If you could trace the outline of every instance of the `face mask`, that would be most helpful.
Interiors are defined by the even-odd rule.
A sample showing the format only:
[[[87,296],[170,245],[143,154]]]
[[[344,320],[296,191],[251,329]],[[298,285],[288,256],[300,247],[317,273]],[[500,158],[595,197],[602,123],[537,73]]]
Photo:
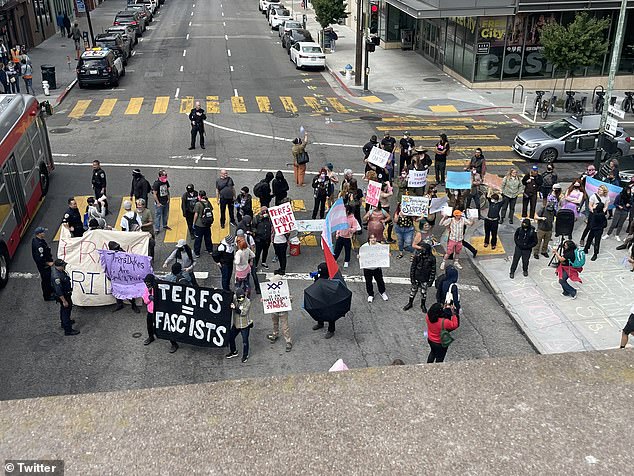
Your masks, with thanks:
[[[238,301],[241,302],[244,300],[244,297],[241,297],[237,298]]]
[[[167,177],[166,175],[164,176],[160,176],[159,179],[160,182],[165,183],[167,182]]]
[[[138,212],[142,212],[143,210],[143,208],[137,207],[136,210]]]
[[[268,218],[268,214],[263,214],[263,216],[262,214],[263,218]]]
[[[522,224],[522,228],[524,229],[528,229],[529,227],[529,225]]]

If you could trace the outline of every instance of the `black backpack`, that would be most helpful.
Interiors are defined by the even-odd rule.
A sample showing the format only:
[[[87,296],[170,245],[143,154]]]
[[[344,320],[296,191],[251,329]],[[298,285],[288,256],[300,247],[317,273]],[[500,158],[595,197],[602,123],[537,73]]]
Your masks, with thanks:
[[[208,227],[212,225],[214,220],[213,211],[211,205],[208,201],[204,201],[206,202],[203,202],[204,206],[201,216],[201,222],[204,227]]]
[[[256,197],[260,199],[264,198],[268,198],[269,184],[265,181],[260,181],[254,188],[253,192]]]
[[[133,217],[126,216],[124,215],[125,219],[126,219],[128,224],[128,228],[127,231],[137,231],[141,230],[141,228],[138,223],[137,220],[137,215],[138,214],[134,213]]]

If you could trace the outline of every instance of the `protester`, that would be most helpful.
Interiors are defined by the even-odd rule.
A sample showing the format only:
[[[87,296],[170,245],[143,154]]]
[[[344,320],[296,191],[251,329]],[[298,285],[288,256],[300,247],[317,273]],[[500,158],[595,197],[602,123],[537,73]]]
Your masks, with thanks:
[[[453,256],[454,266],[458,269],[463,269],[459,262],[459,256],[463,246],[464,232],[467,226],[472,224],[472,222],[464,217],[462,212],[457,209],[453,211],[452,217],[446,217],[441,221],[441,225],[446,226],[449,232],[446,254],[439,269],[444,270],[446,265],[446,261],[450,259],[450,256]]]
[[[189,273],[188,275],[183,274],[182,269],[182,265],[178,262],[174,262],[171,267],[171,272],[164,277],[163,280],[170,282],[187,285],[191,285],[190,277]]]
[[[447,136],[446,134],[442,133],[439,137],[440,139],[437,143],[435,147],[435,159],[434,163],[435,171],[436,184],[441,185],[445,185],[446,165],[448,155],[450,151],[450,147]]]
[[[76,202],[74,198],[69,198],[67,202],[69,207],[63,216],[62,225],[70,232],[73,237],[79,237],[83,236],[84,230],[83,221],[81,216]]]
[[[352,180],[353,178],[353,173],[351,169],[345,169],[343,178],[341,182],[340,188],[340,192],[341,192],[339,196],[342,197],[344,196],[343,191],[344,193],[344,187],[347,192],[351,179]]]
[[[390,199],[393,195],[393,189],[388,181],[382,183],[381,189],[379,197],[379,202],[383,211],[387,213],[390,219],[386,222],[387,226],[386,238],[385,242],[389,244],[396,243],[396,242],[392,237],[392,232],[394,227],[393,222],[391,217],[390,206]]]
[[[497,244],[497,240],[498,226],[502,219],[500,215],[503,203],[497,193],[493,193],[488,199],[489,205],[486,216],[484,220],[484,241],[483,245],[486,249],[491,243],[491,249],[495,251]]]
[[[587,177],[596,178],[597,171],[594,165],[591,164],[587,166],[586,171],[581,177],[580,182],[581,182],[581,186],[584,192],[584,200],[583,204],[584,208],[583,212],[587,219],[590,213],[589,202],[589,198],[590,198],[587,194],[586,189],[587,181]]]
[[[515,207],[518,195],[522,189],[522,184],[517,174],[517,170],[511,167],[502,181],[502,190],[501,188],[503,204],[501,211],[501,219],[500,223],[503,223],[506,215],[507,208],[508,208],[509,218],[509,224],[513,224],[513,219],[515,211]]]
[[[275,177],[271,183],[273,196],[275,197],[275,205],[278,206],[288,195],[289,187],[288,183],[283,174],[282,171],[278,170],[275,175]]]
[[[281,323],[281,331],[286,343],[285,348],[285,352],[290,352],[293,346],[288,319],[288,311],[282,311],[278,312],[273,312],[271,315],[273,327],[273,332],[267,335],[267,339],[272,343],[276,342],[279,336],[280,326]],[[292,295],[290,298],[292,302]]]
[[[347,206],[352,207],[354,216],[361,225],[361,221],[362,222],[360,213],[361,207],[361,201],[363,197],[363,193],[358,187],[356,178],[351,178],[347,187],[342,191],[343,203]],[[357,233],[361,234],[361,229]]]
[[[167,175],[167,172],[163,169],[159,169],[158,176],[152,187],[152,191],[155,207],[155,221],[154,225],[156,234],[160,233],[161,227],[165,230],[171,230],[168,224],[170,201],[170,194],[169,190],[170,186]]]
[[[399,170],[401,172],[406,168],[410,168],[411,157],[413,153],[415,146],[414,140],[410,137],[410,133],[406,130],[399,142],[400,153]]]
[[[108,250],[116,253],[120,252],[124,252],[119,243],[115,241],[110,241],[108,244]],[[119,311],[124,308],[124,300],[119,298],[115,298],[117,306],[111,311],[114,313]],[[140,313],[140,309],[138,307],[136,303],[136,299],[134,297],[129,299],[131,306],[132,311],[136,313]]]
[[[436,302],[445,306],[452,306],[456,315],[460,316],[461,307],[459,291],[457,284],[459,277],[458,271],[453,265],[448,265],[444,275],[439,276],[436,280],[435,284],[436,288]]]
[[[364,279],[368,296],[368,302],[372,303],[374,298],[373,279],[376,281],[379,293],[384,301],[388,301],[388,296],[386,293],[385,283],[383,277],[382,268],[378,267],[376,268],[363,268]],[[373,234],[369,234],[368,238],[368,242],[361,246],[361,249],[376,245],[378,243],[375,236]]]
[[[585,246],[584,251],[587,254],[593,242],[594,242],[594,253],[590,261],[596,261],[600,248],[601,236],[607,226],[607,218],[604,210],[604,206],[603,202],[598,202],[594,208],[588,220],[588,228],[590,229]]]
[[[396,200],[399,205],[402,200],[403,195],[409,195],[408,183],[409,179],[409,172],[407,167],[400,171],[400,175],[394,180],[394,185],[397,189],[397,193]]]
[[[154,307],[154,288],[156,284],[156,279],[153,274],[149,274],[143,279],[146,286],[143,296],[143,301],[146,305],[146,321],[148,337],[143,343],[143,345],[149,345],[155,340]],[[171,347],[168,353],[175,353],[179,347],[176,341],[170,340]]]
[[[251,267],[250,263],[251,259],[255,257],[255,254],[249,247],[246,240],[243,235],[242,239],[236,239],[236,249],[234,257],[235,275],[235,285],[236,289],[242,289],[249,299],[251,290],[249,277],[251,272]]]
[[[426,149],[421,146],[417,146],[415,150],[416,154],[412,159],[411,164],[409,168],[410,172],[412,170],[419,172],[428,172],[432,164],[432,161],[430,157],[427,153],[427,149]],[[426,178],[424,182],[420,187],[409,188],[410,192],[417,196],[424,196],[427,184]]]
[[[627,322],[625,326],[622,331],[620,343],[620,349],[624,349],[628,343],[629,335],[634,334],[634,305],[630,310],[630,314]]]
[[[549,259],[548,248],[548,244],[551,238],[555,216],[555,208],[553,202],[547,202],[546,206],[539,211],[536,219],[538,223],[537,226],[537,242],[533,250],[533,256],[535,259],[539,259],[540,250],[542,256]]]
[[[580,180],[574,180],[569,187],[566,192],[562,200],[561,204],[561,208],[572,210],[577,218],[581,215],[580,211],[586,199],[586,193],[584,188],[582,188]]]
[[[577,255],[577,245],[571,240],[566,240],[563,244],[562,254],[559,254],[555,245],[552,249],[554,254],[559,263],[556,273],[558,274],[559,282],[563,290],[562,295],[572,297],[570,298],[575,299],[578,291],[568,283],[568,279],[577,282],[582,282],[579,274],[582,270],[583,265],[578,262]]]
[[[103,204],[106,200],[106,196],[104,194],[98,201],[93,197],[88,197],[87,202],[86,213],[84,219],[84,225],[92,219],[97,220],[100,228],[105,229],[108,227],[105,217],[106,215],[106,210]]]
[[[142,171],[137,168],[132,170],[132,178],[130,195],[135,201],[139,199],[143,199],[147,205],[148,202],[148,196],[151,192],[152,188],[150,184],[141,172]]]
[[[432,230],[432,226],[428,221],[423,221],[422,225],[419,225],[421,231],[417,231],[414,235],[414,238],[412,242],[412,249],[421,251],[423,243],[427,243],[433,248],[437,243]]]
[[[231,235],[227,235],[220,243],[215,251],[212,255],[213,260],[217,263],[221,271],[221,284],[223,290],[230,291],[231,289],[231,277],[233,272],[233,268],[235,249],[235,238]]]
[[[67,263],[61,259],[56,259],[53,263],[53,267],[51,270],[51,285],[54,291],[57,300],[60,305],[60,316],[61,326],[64,330],[65,336],[71,336],[78,335],[81,331],[71,328],[75,321],[71,319],[71,314],[73,306],[72,297],[72,286],[70,277],[65,270]]]
[[[486,173],[486,160],[483,153],[482,149],[478,147],[474,150],[474,154],[471,158],[469,164],[465,167],[464,171],[471,171],[475,169],[477,174],[483,179]]]
[[[373,234],[379,242],[383,242],[384,236],[385,224],[392,220],[389,213],[382,209],[381,203],[379,202],[376,207],[370,209],[363,217],[363,221],[367,223],[368,234]]]
[[[238,334],[241,334],[243,343],[243,352],[242,363],[247,362],[249,355],[249,336],[250,330],[253,326],[253,322],[250,318],[250,309],[251,303],[249,299],[241,288],[237,288],[235,292],[235,297],[231,305],[233,311],[232,326],[229,335],[229,344],[230,350],[226,357],[228,359],[238,356],[235,340]]]
[[[410,252],[414,251],[412,245],[415,231],[413,218],[402,213],[400,201],[398,203],[393,218],[393,222],[395,222],[394,230],[397,236],[399,253],[396,258],[400,260],[403,256],[403,250]]]
[[[130,232],[137,231],[141,231],[142,225],[141,217],[137,214],[135,210],[132,210],[132,203],[128,200],[124,200],[123,205],[125,212],[121,219],[119,225],[122,231]]]
[[[558,183],[558,175],[554,171],[554,166],[552,163],[548,163],[546,167],[546,171],[541,174],[541,180],[542,184],[540,188],[540,192],[542,197],[544,207],[546,206],[547,198],[553,188],[554,185]],[[561,190],[561,187],[558,188]]]
[[[206,250],[209,254],[213,254],[213,245],[211,233],[211,227],[214,220],[213,211],[213,207],[207,197],[207,194],[205,190],[200,190],[198,193],[198,200],[194,207],[194,212],[193,221],[195,238],[194,245],[194,253],[197,259],[200,255],[203,240],[204,240]]]
[[[319,218],[323,220],[325,213],[325,207],[327,198],[331,185],[330,181],[327,175],[327,170],[324,166],[320,171],[320,173],[315,176],[312,181],[313,194],[314,198],[314,205],[312,215],[312,219],[315,220],[319,211]]]
[[[552,187],[552,189],[548,195],[546,201],[553,203],[554,208],[556,214],[560,208],[560,204],[563,198],[562,195],[562,188],[559,183],[555,183]]]
[[[246,217],[253,217],[252,198],[249,192],[249,188],[245,186],[241,188],[240,193],[236,200],[236,218],[238,222],[242,221]]]
[[[149,240],[148,251],[149,256],[154,258],[155,240],[154,230],[153,223],[153,217],[151,212],[146,206],[145,200],[141,199],[136,199],[136,209],[137,213],[141,220],[141,231],[147,232],[151,235]]]
[[[268,265],[266,262],[268,255],[269,248],[271,244],[272,234],[272,224],[267,207],[262,206],[259,213],[254,218],[252,226],[255,242],[255,261],[254,261],[256,268],[262,257],[261,265],[265,269],[269,269]]]
[[[194,211],[195,207],[198,202],[198,193],[195,189],[194,184],[187,184],[186,189],[181,198],[181,207],[182,215],[185,219],[189,230],[190,239],[194,240],[196,237],[194,226]]]
[[[596,193],[592,194],[588,201],[588,209],[589,211],[587,215],[588,219],[585,227],[582,233],[580,241],[580,246],[584,246],[585,240],[589,232],[590,234],[591,227],[590,225],[593,212],[599,203],[602,203],[604,212],[607,211],[610,204],[609,192],[607,186],[601,184],[598,188]]]
[[[352,238],[357,231],[360,231],[360,225],[354,216],[352,207],[346,205],[347,227],[336,231],[336,238],[333,255],[335,260],[338,260],[342,250],[344,250],[344,268],[348,268],[350,260],[352,243]]]
[[[257,183],[253,189],[253,193],[260,201],[260,205],[265,207],[269,207],[273,196],[271,189],[271,183],[273,180],[274,176],[272,172],[267,172],[264,179]]]
[[[195,286],[199,285],[197,284],[193,269],[196,264],[196,260],[193,251],[187,243],[185,239],[179,239],[174,249],[166,259],[163,265],[163,268],[167,268],[172,262],[181,263],[183,277],[184,276]]]
[[[40,275],[42,294],[44,301],[52,301],[56,300],[51,281],[52,267],[54,263],[51,250],[45,239],[46,228],[40,226],[35,229],[34,236],[32,240],[32,256]]]
[[[522,179],[522,184],[524,187],[522,198],[522,218],[526,218],[530,205],[530,215],[527,216],[532,219],[535,215],[536,203],[537,203],[538,193],[541,189],[543,184],[542,178],[539,174],[537,165],[533,165],[529,173],[524,175]]]
[[[430,352],[427,359],[427,363],[443,363],[450,343],[443,343],[443,337],[444,331],[451,332],[459,327],[459,318],[456,312],[451,312],[451,317],[447,319],[445,311],[440,303],[434,303],[426,314],[427,336],[430,347]],[[450,307],[449,311],[453,311]]]
[[[220,222],[221,228],[225,228],[226,220],[226,211],[228,208],[228,212],[231,225],[236,226],[234,214],[234,201],[236,197],[235,186],[233,179],[228,174],[227,170],[221,169],[219,178],[216,181],[217,198],[220,210]]]
[[[328,210],[333,204],[336,197],[335,187],[339,182],[337,175],[333,171],[334,167],[332,163],[326,163],[327,173],[328,177],[330,181],[330,185],[326,206]]]
[[[308,133],[305,131],[303,140],[300,138],[294,138],[293,143],[292,152],[295,182],[297,186],[304,187],[304,179],[306,168],[306,162],[303,162],[306,153],[305,149],[308,143]]]
[[[601,239],[607,239],[616,228],[615,237],[617,241],[621,242],[620,234],[625,221],[630,213],[631,212],[634,201],[630,187],[623,187],[622,191],[617,196],[614,202],[614,213],[612,222],[606,234]]]
[[[436,259],[433,255],[431,246],[427,243],[422,243],[420,247],[421,249],[414,254],[410,268],[410,279],[411,285],[408,302],[403,308],[404,311],[411,309],[416,295],[419,289],[421,290],[421,309],[425,314],[427,310],[426,304],[427,290],[434,282],[436,271]]]
[[[326,263],[323,262],[318,265],[317,273],[314,276],[314,281],[321,279],[329,279],[329,274],[328,269]],[[336,320],[332,320],[328,321],[328,325],[327,332],[324,337],[325,339],[329,339],[333,337],[336,330]],[[324,327],[324,321],[318,321],[312,328],[313,331],[321,329]],[[310,276],[313,276],[312,272]]]
[[[528,276],[528,270],[531,251],[537,244],[537,235],[534,228],[531,224],[531,220],[527,218],[524,218],[520,227],[516,229],[514,236],[515,248],[509,275],[510,279],[514,279],[514,275],[521,257],[522,263],[523,273],[524,277]]]
[[[477,171],[477,167],[473,167],[470,169],[471,173],[471,188],[466,198],[465,208],[467,209],[471,208],[471,202],[473,201],[478,212],[478,219],[482,219],[481,215],[480,204],[480,200],[481,194],[480,187],[482,184],[482,177]]]

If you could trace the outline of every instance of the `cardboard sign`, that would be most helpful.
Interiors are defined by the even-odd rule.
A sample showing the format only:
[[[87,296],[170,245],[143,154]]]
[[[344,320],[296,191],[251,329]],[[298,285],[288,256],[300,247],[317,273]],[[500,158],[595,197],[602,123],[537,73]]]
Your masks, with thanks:
[[[438,212],[442,210],[448,203],[448,199],[445,195],[445,197],[439,198],[433,198],[431,199],[431,203],[429,211],[429,214],[433,214]]]
[[[441,211],[441,215],[444,217],[450,217],[452,216],[453,208],[447,205],[446,205],[442,207]]]
[[[78,238],[72,237],[66,228],[62,227],[57,256],[68,263],[66,271],[71,278],[73,289],[72,299],[74,304],[81,306],[101,306],[113,304],[115,300],[110,291],[111,284],[101,264],[99,250],[108,250],[108,241],[117,241],[125,252],[147,256],[150,236],[148,232],[129,232],[109,230],[97,230],[87,231],[83,236]]]
[[[390,263],[389,254],[390,250],[390,246],[386,244],[369,245],[365,244],[360,247],[359,252],[359,264],[361,269],[376,268],[390,268]]]
[[[428,217],[431,201],[430,197],[424,197],[403,195],[401,203],[401,213],[407,216]]]
[[[260,286],[264,312],[266,314],[288,311],[292,310],[289,287],[287,280],[282,279],[277,281],[261,283],[261,286]]]
[[[372,206],[377,206],[379,200],[381,189],[381,183],[373,181],[369,181],[365,199],[366,203]]]
[[[408,187],[413,188],[423,187],[427,185],[427,180],[428,170],[419,171],[415,170],[409,171],[408,180]]]
[[[308,233],[313,232],[322,232],[325,224],[325,218],[320,220],[296,220],[297,230],[299,232],[304,232]]]
[[[144,282],[145,276],[153,273],[150,257],[136,254],[106,250],[98,250],[101,264],[111,284],[111,293],[115,298],[124,299],[133,299],[143,296],[146,286]]]
[[[485,175],[484,179],[483,177],[483,184],[491,188],[491,189],[501,191],[502,185],[502,177],[496,175],[488,172]]]
[[[220,289],[196,287],[187,285],[159,281],[154,289],[154,328],[156,337],[204,347],[225,347],[232,320],[232,312],[231,305],[234,293]]]
[[[466,212],[466,218],[470,220],[478,220],[478,218],[479,214],[478,209],[468,209],[464,212]]]
[[[276,235],[285,234],[298,229],[295,218],[291,202],[288,202],[275,207],[271,207],[268,209]]]
[[[385,168],[388,161],[390,159],[391,153],[387,151],[376,146],[374,146],[371,151],[368,157],[368,162],[369,162],[382,168]]]

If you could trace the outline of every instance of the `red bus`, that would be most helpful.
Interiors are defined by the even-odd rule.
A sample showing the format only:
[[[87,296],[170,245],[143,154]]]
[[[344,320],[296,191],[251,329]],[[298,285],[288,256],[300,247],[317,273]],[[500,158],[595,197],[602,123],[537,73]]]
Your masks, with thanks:
[[[49,187],[49,175],[54,168],[48,134],[41,109],[35,97],[28,95],[13,94],[0,96],[0,277],[0,288],[5,287],[8,280],[8,266],[19,245],[21,238],[36,214]]]

